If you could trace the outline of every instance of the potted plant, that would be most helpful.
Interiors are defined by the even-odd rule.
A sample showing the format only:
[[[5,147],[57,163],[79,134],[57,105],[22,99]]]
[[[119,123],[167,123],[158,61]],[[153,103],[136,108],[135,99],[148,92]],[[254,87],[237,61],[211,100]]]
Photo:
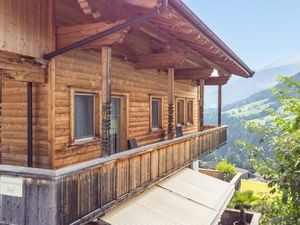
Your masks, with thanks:
[[[216,167],[216,171],[217,170],[222,173],[224,174],[224,179],[226,182],[230,182],[235,175],[237,174],[235,165],[228,163],[228,161],[226,160],[222,160],[224,161],[219,162]]]
[[[252,191],[248,190],[250,191],[240,192],[235,192],[231,204],[234,208],[240,210],[239,220],[233,223],[233,225],[247,225],[250,224],[246,222],[246,215],[245,210],[248,210],[252,208],[259,200],[259,198],[258,197],[254,195],[253,191]]]

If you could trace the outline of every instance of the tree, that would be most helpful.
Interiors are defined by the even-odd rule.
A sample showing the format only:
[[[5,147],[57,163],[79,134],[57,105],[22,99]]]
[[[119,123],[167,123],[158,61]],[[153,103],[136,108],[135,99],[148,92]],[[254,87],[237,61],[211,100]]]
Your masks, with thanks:
[[[293,79],[285,77],[279,77],[279,81],[283,83],[285,87],[282,89],[272,89],[273,94],[282,105],[281,110],[275,111],[269,110],[271,120],[263,124],[259,123],[249,122],[245,124],[250,133],[255,133],[259,135],[260,140],[258,145],[250,144],[244,141],[237,142],[245,150],[250,153],[249,158],[251,163],[258,172],[263,175],[269,186],[272,188],[271,193],[278,192],[283,195],[281,199],[274,199],[269,207],[274,210],[279,209],[280,213],[275,214],[269,213],[270,219],[275,218],[270,224],[276,224],[289,225],[300,224],[300,81],[294,81]],[[280,219],[284,223],[277,223]]]
[[[234,224],[238,225],[246,225],[246,217],[245,210],[248,210],[252,208],[259,200],[259,198],[254,195],[253,191],[249,190],[248,191],[242,192],[236,192],[235,191],[234,196],[230,204],[233,208],[241,210],[240,211],[240,216],[239,221]]]

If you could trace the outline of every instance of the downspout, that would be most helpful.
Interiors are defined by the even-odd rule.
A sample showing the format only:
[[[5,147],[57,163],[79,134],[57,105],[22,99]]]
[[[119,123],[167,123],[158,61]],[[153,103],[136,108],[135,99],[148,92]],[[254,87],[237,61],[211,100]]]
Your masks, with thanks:
[[[29,167],[33,167],[33,117],[32,97],[32,82],[28,82],[27,85],[27,152],[28,150],[27,157],[28,157],[27,162],[27,166]]]
[[[44,55],[43,57],[45,60],[49,60],[52,58],[67,52],[76,48],[78,48],[89,43],[106,37],[114,33],[130,27],[136,26],[153,18],[161,14],[168,6],[168,0],[161,0],[161,2],[150,12],[144,15],[135,18],[116,26],[110,29],[91,36],[87,38],[72,44],[65,47]]]

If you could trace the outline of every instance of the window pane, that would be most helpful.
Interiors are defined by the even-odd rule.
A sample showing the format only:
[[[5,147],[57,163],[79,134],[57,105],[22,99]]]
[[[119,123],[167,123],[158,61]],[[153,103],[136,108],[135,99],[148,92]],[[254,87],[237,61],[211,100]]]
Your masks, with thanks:
[[[189,123],[193,123],[193,103],[194,102],[190,101],[188,103],[188,110],[187,108],[188,112],[188,118],[187,119]]]
[[[152,128],[157,129],[158,129],[160,124],[159,123],[159,100],[154,100],[153,98],[152,103]]]
[[[177,124],[179,124],[183,125],[184,123],[184,101],[182,100],[178,100],[177,103]]]
[[[76,95],[75,96],[75,102],[74,109],[75,113],[74,117],[75,133],[75,139],[80,139],[94,136],[94,96],[92,95],[84,95],[78,94]]]
[[[111,122],[111,127],[110,131],[111,137],[111,151],[113,154],[119,152],[120,150],[120,138],[121,132],[120,128],[121,118],[120,112],[121,114],[121,99],[119,98],[112,98],[112,103]]]

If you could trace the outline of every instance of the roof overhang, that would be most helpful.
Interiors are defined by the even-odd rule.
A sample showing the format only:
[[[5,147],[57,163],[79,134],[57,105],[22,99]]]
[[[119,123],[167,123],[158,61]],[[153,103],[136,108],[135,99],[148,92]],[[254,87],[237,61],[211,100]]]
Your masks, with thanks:
[[[169,0],[168,4],[161,4],[163,0],[113,0],[109,1],[101,0],[81,0],[79,4],[83,13],[87,15],[87,19],[103,23],[107,23],[118,20],[118,21],[125,20],[126,21],[123,25],[132,24],[131,20],[143,21],[137,25],[125,27],[131,29],[130,32],[134,33],[137,35],[139,31],[149,36],[151,40],[158,40],[163,48],[162,54],[171,51],[175,52],[182,51],[190,56],[185,63],[179,65],[179,69],[212,68],[216,69],[221,74],[233,74],[248,78],[253,76],[254,72],[219,38],[180,0]],[[117,38],[117,42],[113,39],[110,44],[121,42],[125,42],[123,46],[118,46],[121,50],[127,47],[131,51],[130,44],[124,36]],[[91,40],[102,36],[105,32],[110,34],[116,27],[106,30],[86,39]],[[141,54],[148,54],[148,52],[142,52],[136,51],[132,58],[136,59]],[[156,10],[163,5],[167,7],[160,11]],[[96,47],[102,46],[104,40],[101,40]],[[152,16],[152,11],[156,16],[147,17],[149,12]],[[80,22],[84,26],[93,25]],[[67,18],[61,23],[70,22]],[[130,40],[130,34],[126,35]],[[153,65],[156,67],[161,65]]]
[[[170,224],[174,225],[178,224],[216,225],[220,220],[221,216],[227,205],[231,199],[234,192],[234,185],[200,173],[191,169],[183,169],[169,178],[153,187],[136,197],[126,201],[110,211],[101,219],[109,224],[116,225],[120,224],[143,225],[153,224],[160,225]]]
[[[210,61],[215,64],[219,66],[231,74],[233,74],[248,78],[253,76],[254,72],[226,45],[223,41],[200,20],[181,0],[169,0],[169,5],[168,9],[161,15],[153,20],[154,23],[164,29],[169,33],[195,50],[205,57]],[[176,25],[174,27],[174,20]]]

